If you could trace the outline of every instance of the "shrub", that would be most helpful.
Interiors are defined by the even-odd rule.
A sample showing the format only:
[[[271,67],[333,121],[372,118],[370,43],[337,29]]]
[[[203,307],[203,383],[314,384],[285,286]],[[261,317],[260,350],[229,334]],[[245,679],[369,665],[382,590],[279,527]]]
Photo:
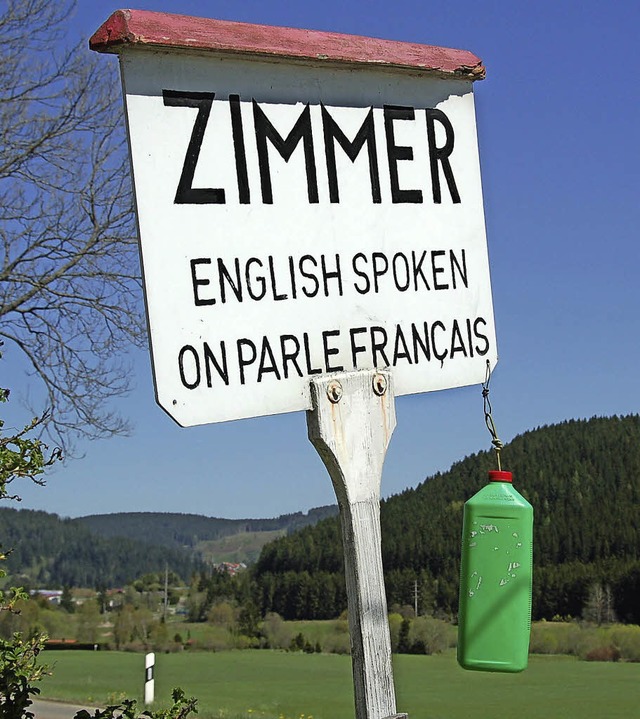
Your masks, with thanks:
[[[341,655],[346,655],[350,654],[350,641],[349,636],[342,633],[335,633],[327,637],[323,645],[325,652]]]
[[[640,662],[640,626],[619,624],[599,627],[589,623],[547,623],[543,621],[532,625],[530,648],[530,653],[547,654],[569,654],[590,661],[622,661]]]
[[[610,645],[608,646],[603,646],[597,647],[589,651],[585,656],[586,661],[608,661],[615,662],[619,661],[621,657],[621,652],[615,647]]]
[[[263,622],[261,632],[267,647],[274,649],[288,649],[292,640],[292,633],[291,629],[277,613],[268,613]]]
[[[566,654],[583,658],[592,649],[602,642],[596,638],[596,628],[572,622],[541,622],[532,624],[530,646],[530,654]]]
[[[289,651],[300,651],[304,650],[305,646],[305,639],[304,635],[300,632],[294,637],[292,639],[289,646]]]
[[[429,655],[439,653],[447,649],[456,645],[456,631],[448,622],[428,616],[415,618],[411,623],[409,629],[409,644],[411,653],[416,653]]]
[[[615,625],[608,630],[607,636],[612,645],[618,648],[623,660],[631,662],[640,662],[640,626],[634,625]]]
[[[237,629],[238,611],[230,602],[220,601],[212,606],[207,615],[207,621],[211,624],[225,628],[232,632]]]
[[[403,620],[401,614],[394,612],[389,614],[388,618],[391,641],[392,652],[398,652],[398,648],[400,636],[400,631]]]
[[[172,691],[173,705],[165,710],[150,711],[146,709],[139,713],[137,701],[124,699],[117,704],[109,706],[103,710],[97,709],[93,715],[86,710],[81,710],[75,714],[74,719],[113,719],[118,716],[124,719],[184,719],[197,711],[197,700],[193,698],[187,699],[182,689],[177,688]]]
[[[559,651],[559,647],[558,632],[555,631],[555,625],[549,626],[544,622],[534,624],[531,629],[530,644],[529,650],[531,654],[558,654],[563,652]]]

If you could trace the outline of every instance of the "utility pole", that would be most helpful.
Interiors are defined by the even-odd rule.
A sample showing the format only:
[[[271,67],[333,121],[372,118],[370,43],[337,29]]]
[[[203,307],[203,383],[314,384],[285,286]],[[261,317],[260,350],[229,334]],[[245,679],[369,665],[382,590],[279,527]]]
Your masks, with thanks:
[[[164,593],[164,602],[163,617],[165,624],[167,619],[168,597],[168,563],[165,563],[165,570]]]
[[[415,617],[419,616],[418,615],[418,583],[417,579],[415,580],[414,581],[414,609]]]

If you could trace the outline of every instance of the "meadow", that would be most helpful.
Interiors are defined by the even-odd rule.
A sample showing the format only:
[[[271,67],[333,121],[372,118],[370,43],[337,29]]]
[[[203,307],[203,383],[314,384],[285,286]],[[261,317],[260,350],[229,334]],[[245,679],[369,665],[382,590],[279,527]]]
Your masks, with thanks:
[[[640,663],[584,662],[568,656],[531,656],[528,670],[521,674],[505,675],[465,672],[457,666],[454,652],[450,650],[440,655],[427,656],[407,655],[394,656],[394,670],[399,711],[408,712],[410,719],[467,719],[471,717],[509,719],[629,719],[637,715],[640,704]],[[199,698],[199,719],[331,719],[354,716],[350,658],[346,656],[296,653],[268,650],[156,654],[156,706],[167,706],[172,687],[181,686],[187,694]],[[53,675],[43,680],[41,698],[100,705],[115,702],[125,696],[139,698],[142,690],[144,659],[140,653],[57,651],[45,653],[44,660],[54,667]]]

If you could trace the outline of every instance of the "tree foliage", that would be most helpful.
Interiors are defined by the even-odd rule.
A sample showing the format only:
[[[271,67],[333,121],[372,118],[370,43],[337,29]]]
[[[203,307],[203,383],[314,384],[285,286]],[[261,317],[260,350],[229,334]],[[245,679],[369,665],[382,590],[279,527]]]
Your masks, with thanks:
[[[58,446],[69,446],[78,436],[103,437],[126,431],[126,422],[106,406],[107,401],[129,390],[131,373],[122,360],[123,353],[144,340],[137,251],[121,104],[115,69],[103,58],[93,57],[84,43],[68,44],[64,33],[76,0],[7,0],[0,11],[0,64],[3,90],[0,99],[0,334],[10,351],[21,355],[43,391],[43,403],[34,411],[43,416],[43,405],[49,410],[44,419]]]
[[[73,719],[115,719],[119,717],[123,719],[185,719],[190,715],[197,712],[197,700],[193,698],[187,698],[183,690],[177,688],[172,691],[173,705],[166,709],[153,711],[149,710],[139,711],[137,700],[126,700],[119,704],[109,706],[102,710],[96,710],[93,714],[86,710],[80,710]]]
[[[36,635],[28,638],[16,633],[10,640],[0,639],[0,715],[5,719],[30,719],[35,715],[27,709],[32,705],[32,697],[39,694],[40,690],[35,686],[36,682],[40,681],[46,672],[46,667],[37,660],[44,643],[44,635]]]
[[[32,702],[32,697],[40,692],[35,685],[46,672],[46,667],[38,662],[38,657],[46,638],[42,633],[36,632],[27,636],[17,632],[6,638],[0,637],[0,716],[10,719],[28,719],[34,716],[28,709]],[[18,478],[30,479],[38,483],[45,468],[60,456],[56,453],[48,454],[46,446],[39,440],[29,436],[40,420],[35,417],[29,425],[7,436],[3,434],[4,420],[0,419],[0,499],[19,498],[16,494],[9,495],[6,486]],[[0,613],[13,614],[18,612],[18,604],[28,596],[21,587],[11,587],[8,591],[0,590]],[[0,388],[0,404],[9,399],[9,390]],[[6,576],[5,569],[0,568],[0,580]],[[7,554],[0,552],[0,561],[5,562]]]
[[[48,673],[48,667],[38,659],[47,638],[39,625],[32,625],[27,632],[14,631],[0,632],[0,716],[4,719],[34,719],[31,709],[34,697],[40,693],[37,683]],[[0,499],[9,497],[6,485],[18,478],[29,479],[38,482],[46,467],[58,458],[58,453],[48,453],[45,444],[29,435],[40,421],[36,418],[26,427],[7,436],[0,435]],[[187,699],[179,688],[173,693],[173,705],[165,710],[139,712],[135,700],[126,700],[120,704],[111,706],[92,715],[85,711],[77,714],[75,719],[110,719],[120,716],[130,719],[184,719],[196,711],[196,699]],[[33,605],[24,589],[12,587],[7,590],[0,589],[0,614],[11,619],[22,619],[18,614]],[[78,639],[93,643],[97,641],[98,605],[94,603],[84,603],[78,611]],[[87,550],[95,558],[96,544],[100,544],[84,526],[67,524],[84,537],[70,548],[76,556]],[[60,525],[65,525],[57,518],[42,512],[20,512],[5,509],[0,511],[4,518],[30,515],[50,518]],[[101,540],[107,547],[102,556],[102,565],[117,566],[118,554],[114,557],[108,540]],[[176,550],[156,549],[157,563],[164,563]],[[123,555],[129,560],[136,543],[129,540],[122,540],[125,544]],[[4,521],[2,542],[15,540]],[[51,544],[52,536],[45,531],[40,551]],[[139,552],[146,560],[152,551],[142,545]],[[0,389],[0,400],[6,402],[10,393],[5,389]],[[37,536],[43,527],[36,522],[34,532]],[[0,580],[7,576],[3,567],[0,571]],[[6,561],[6,554],[0,553],[0,562]],[[185,568],[185,558],[181,557],[180,567]],[[0,419],[0,430],[4,430],[4,422]],[[101,571],[99,562],[94,571]],[[100,573],[100,578],[104,580],[107,575]],[[0,631],[7,622],[1,621]],[[60,544],[65,545],[64,538],[60,538]],[[148,641],[150,637],[146,634],[143,640]],[[24,549],[19,542],[19,552]]]
[[[514,484],[534,505],[534,617],[551,619],[557,616],[581,617],[594,585],[611,587],[612,609],[623,622],[640,622],[640,604],[637,600],[640,582],[640,416],[629,416],[570,421],[534,430],[515,438],[503,451],[504,465],[514,473]],[[381,520],[386,589],[389,604],[413,605],[417,581],[420,614],[457,612],[462,505],[487,482],[487,472],[495,466],[492,452],[480,452],[454,464],[448,472],[434,475],[419,486],[382,502]],[[255,569],[255,582],[262,612],[275,611],[287,619],[336,617],[346,608],[340,539],[338,519],[329,519],[265,546]]]
[[[174,548],[164,548],[140,541],[116,537],[109,539],[97,536],[82,524],[41,511],[0,508],[0,523],[3,529],[2,541],[14,548],[6,563],[10,575],[19,575],[30,578],[32,584],[43,586],[96,587],[101,584],[110,587],[122,586],[145,574],[162,570],[166,563],[170,569],[188,581],[192,573],[202,568],[203,564],[198,557],[184,549]]]
[[[314,524],[326,517],[337,515],[337,505],[314,508],[305,513],[299,512],[266,519],[228,519],[189,514],[150,512],[134,512],[93,515],[77,518],[76,522],[87,526],[96,534],[106,537],[124,537],[170,547],[195,547],[199,543],[247,532],[265,532],[283,530],[289,533],[306,526]]]
[[[5,426],[5,420],[0,417],[0,499],[9,499],[20,500],[18,495],[9,493],[8,485],[18,478],[27,478],[38,484],[42,484],[41,476],[46,468],[62,457],[58,448],[48,453],[48,447],[40,440],[32,438],[28,435],[42,423],[42,417],[34,417],[26,427],[6,436],[2,434]],[[10,389],[0,388],[0,405],[9,401]]]

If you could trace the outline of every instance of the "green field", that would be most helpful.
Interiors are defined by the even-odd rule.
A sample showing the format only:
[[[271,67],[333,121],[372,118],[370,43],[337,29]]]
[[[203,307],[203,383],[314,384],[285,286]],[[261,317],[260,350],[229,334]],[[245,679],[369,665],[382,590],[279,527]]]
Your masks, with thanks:
[[[582,662],[568,656],[532,657],[528,671],[518,675],[502,675],[466,672],[457,667],[454,652],[436,656],[395,656],[394,662],[399,711],[408,712],[411,719],[622,719],[638,716],[640,701],[640,664]],[[331,719],[354,716],[350,657],[344,656],[291,653],[262,650],[248,650],[235,652],[162,654],[156,656],[156,696],[158,705],[167,705],[172,687],[178,686],[199,699],[199,718],[212,717],[258,719]],[[103,704],[118,700],[121,696],[140,697],[143,678],[144,655],[130,653],[61,651],[45,653],[45,661],[55,665],[53,676],[46,678],[42,685],[42,698]]]
[[[200,541],[194,548],[206,560],[214,563],[229,562],[243,562],[248,563],[257,561],[263,546],[269,542],[286,535],[286,529],[254,532],[243,532],[225,536],[215,540]]]

